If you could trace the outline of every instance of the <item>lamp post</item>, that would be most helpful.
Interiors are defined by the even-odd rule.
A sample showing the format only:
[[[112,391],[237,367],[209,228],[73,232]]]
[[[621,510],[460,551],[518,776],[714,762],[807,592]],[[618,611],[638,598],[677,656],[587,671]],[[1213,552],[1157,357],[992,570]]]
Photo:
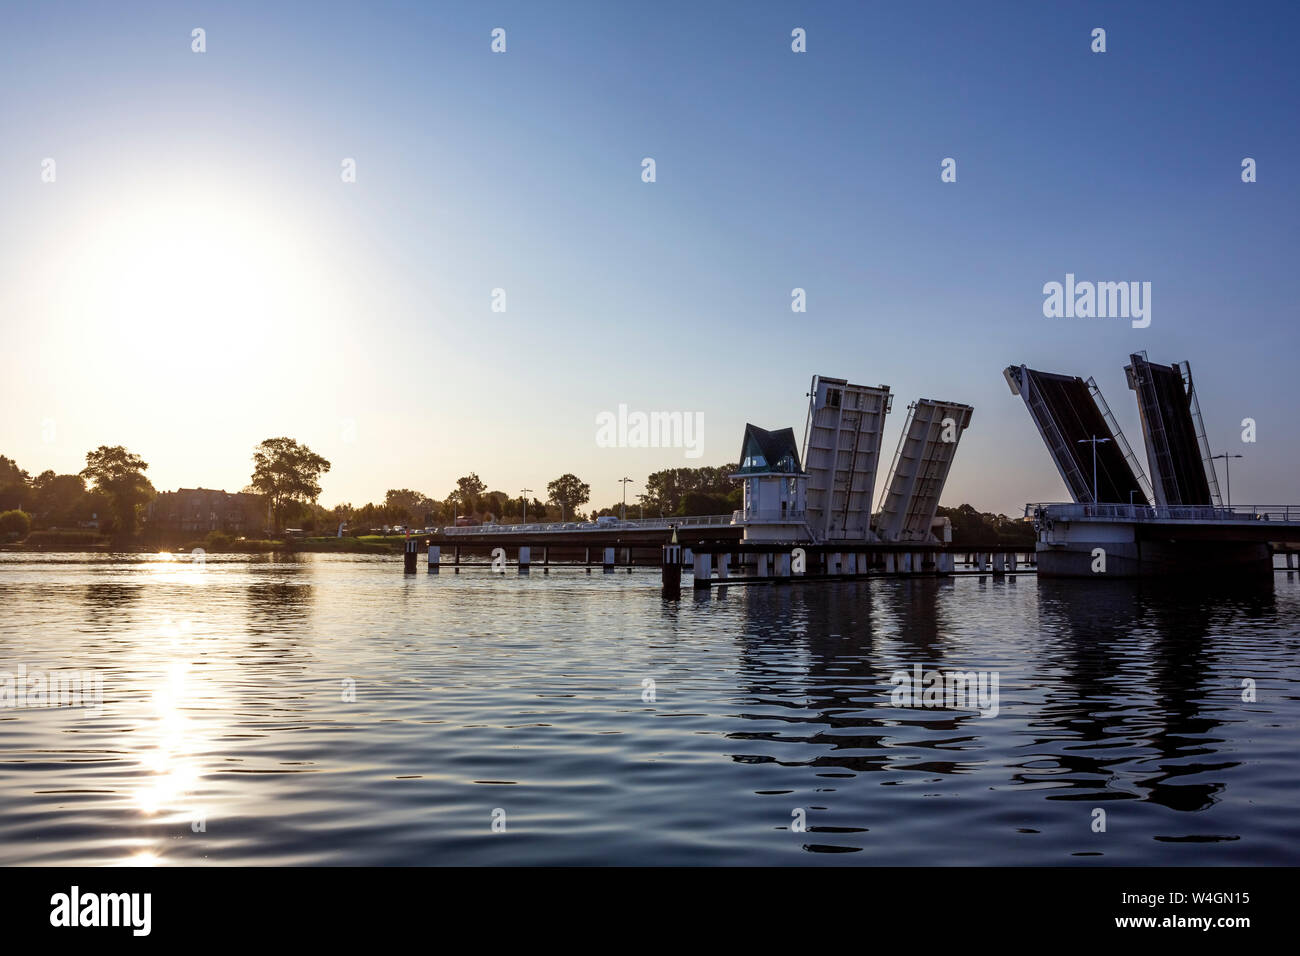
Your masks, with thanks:
[[[1243,458],[1242,454],[1232,454],[1225,453],[1212,456],[1211,460],[1223,459],[1225,463],[1226,494],[1227,498],[1226,503],[1227,508],[1231,509],[1230,482],[1230,469],[1229,460],[1235,458]]]
[[[533,489],[523,488],[521,491],[523,506],[523,523],[527,524],[527,495],[533,491]]]
[[[1094,480],[1093,484],[1094,500],[1094,504],[1099,504],[1098,495],[1097,458],[1097,445],[1100,443],[1110,442],[1111,438],[1098,438],[1094,435],[1089,439],[1081,439],[1076,443],[1088,443],[1092,444],[1093,452],[1093,464]]]
[[[629,477],[624,477],[619,479],[623,486],[623,498],[621,510],[620,521],[626,521],[626,485],[634,480]]]

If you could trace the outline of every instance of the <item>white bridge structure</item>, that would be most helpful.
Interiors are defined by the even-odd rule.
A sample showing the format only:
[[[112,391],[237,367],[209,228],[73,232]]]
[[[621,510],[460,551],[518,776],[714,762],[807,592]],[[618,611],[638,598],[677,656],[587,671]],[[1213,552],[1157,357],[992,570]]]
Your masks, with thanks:
[[[1012,366],[1003,371],[1012,392],[1024,401],[1073,500],[1026,505],[1026,518],[1032,518],[1037,536],[1036,555],[1040,576],[1137,577],[1197,572],[1272,573],[1274,551],[1287,552],[1289,565],[1300,536],[1300,506],[1233,506],[1222,501],[1188,362],[1161,366],[1148,361],[1145,353],[1134,353],[1125,369],[1129,386],[1136,394],[1152,482],[1148,481],[1094,380]]]
[[[792,429],[768,431],[751,424],[746,427],[739,470],[732,477],[744,483],[744,506],[734,520],[744,527],[744,541],[793,543],[938,542],[934,527],[941,494],[949,474],[960,438],[971,422],[972,406],[954,402],[920,399],[910,405],[878,512],[871,507],[880,465],[885,421],[894,401],[889,386],[858,386],[845,379],[814,375],[811,382],[802,456],[795,447]]]

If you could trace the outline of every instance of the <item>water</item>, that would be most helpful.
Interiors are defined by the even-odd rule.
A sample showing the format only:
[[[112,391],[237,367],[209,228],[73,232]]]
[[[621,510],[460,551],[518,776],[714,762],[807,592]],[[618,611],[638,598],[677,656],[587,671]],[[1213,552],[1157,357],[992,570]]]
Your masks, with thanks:
[[[90,669],[102,674],[104,706],[98,715],[67,708],[0,708],[0,863],[7,864],[1300,864],[1297,626],[1300,580],[1278,573],[1273,591],[1173,593],[1119,582],[1037,582],[1032,576],[747,587],[662,602],[655,572],[607,575],[571,569],[503,577],[482,569],[403,577],[399,559],[325,555],[210,559],[204,568],[143,558],[0,554],[0,670]],[[999,713],[894,707],[890,674],[914,667],[998,673]],[[1255,681],[1257,701],[1242,702],[1245,678]],[[1106,832],[1093,832],[1098,808],[1105,811]]]

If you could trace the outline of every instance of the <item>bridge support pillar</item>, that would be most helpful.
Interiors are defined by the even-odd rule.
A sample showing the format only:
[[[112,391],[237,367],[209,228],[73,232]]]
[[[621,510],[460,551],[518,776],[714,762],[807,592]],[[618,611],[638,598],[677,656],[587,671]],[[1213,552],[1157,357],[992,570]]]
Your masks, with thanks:
[[[786,582],[790,581],[792,558],[788,552],[784,552],[775,556],[775,572],[778,578],[782,579]]]
[[[427,550],[427,574],[438,574],[440,563],[440,546],[436,545],[430,545]]]
[[[526,546],[521,546],[518,550],[518,571],[521,575],[529,573],[529,569],[531,558],[531,548]]]
[[[727,580],[729,573],[730,555],[726,553],[718,554],[717,561],[717,572],[719,580]]]
[[[770,560],[768,554],[763,553],[758,555],[757,574],[758,577],[768,577],[770,574]]]
[[[693,567],[694,579],[693,585],[696,589],[709,587],[712,569],[711,554],[695,554]]]
[[[603,555],[603,570],[607,573],[612,573],[614,568],[615,560],[615,548],[611,547],[605,547]]]

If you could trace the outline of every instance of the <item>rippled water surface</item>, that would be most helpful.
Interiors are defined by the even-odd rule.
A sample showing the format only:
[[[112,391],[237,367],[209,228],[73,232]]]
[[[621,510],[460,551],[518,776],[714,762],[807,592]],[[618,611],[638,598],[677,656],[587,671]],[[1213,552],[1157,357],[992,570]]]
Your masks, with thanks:
[[[1273,590],[1172,592],[1117,582],[1038,582],[1031,576],[740,587],[663,602],[654,571],[609,575],[565,569],[523,577],[478,569],[403,577],[399,560],[311,554],[297,560],[210,558],[204,568],[144,558],[0,554],[0,671],[93,670],[103,678],[103,710],[0,707],[0,863],[9,864],[1018,864],[1300,864],[1297,625],[1300,580],[1278,573]],[[922,668],[997,673],[999,713],[895,706],[891,673]],[[1243,701],[1243,681],[1254,681],[1254,700]]]

